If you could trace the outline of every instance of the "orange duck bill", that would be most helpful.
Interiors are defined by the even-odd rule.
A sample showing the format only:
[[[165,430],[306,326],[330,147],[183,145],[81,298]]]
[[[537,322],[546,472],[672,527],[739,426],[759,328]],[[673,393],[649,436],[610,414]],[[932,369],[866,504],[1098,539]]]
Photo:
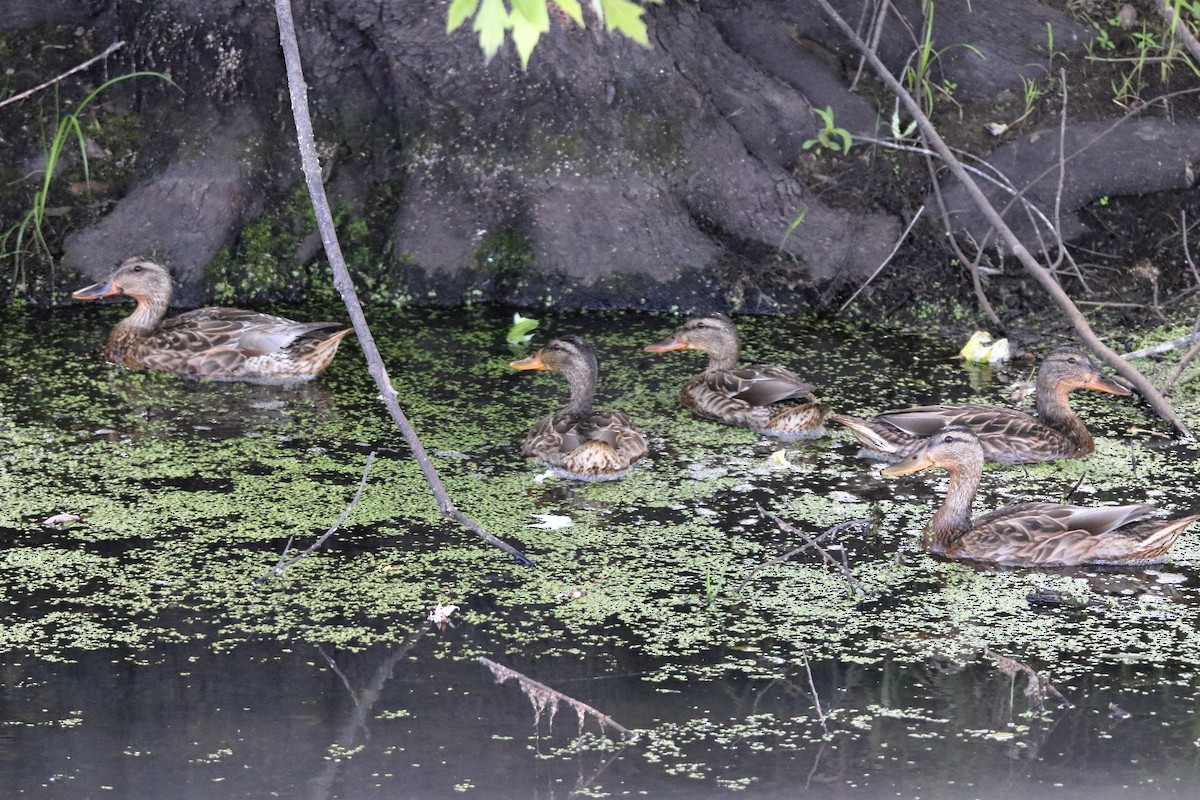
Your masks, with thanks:
[[[122,294],[123,290],[113,285],[112,281],[105,281],[82,288],[76,291],[72,295],[73,299],[80,300],[93,300],[115,295]]]
[[[923,450],[922,452],[888,466],[882,470],[881,474],[891,476],[903,475],[928,469],[938,466]]]
[[[510,367],[517,370],[548,370],[549,368],[544,361],[542,357],[542,351],[540,350],[526,358],[516,361],[510,362]]]
[[[658,353],[690,348],[691,345],[685,336],[674,334],[663,341],[645,346],[643,351]]]
[[[1098,373],[1094,373],[1084,385],[1083,383],[1083,388],[1123,396],[1127,396],[1132,394],[1131,390],[1117,383],[1109,378]]]

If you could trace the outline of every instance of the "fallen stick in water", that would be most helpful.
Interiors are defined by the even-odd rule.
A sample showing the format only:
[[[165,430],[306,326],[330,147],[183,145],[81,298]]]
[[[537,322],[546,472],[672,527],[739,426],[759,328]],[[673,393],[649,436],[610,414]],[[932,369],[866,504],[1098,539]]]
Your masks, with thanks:
[[[511,679],[517,680],[519,687],[533,705],[535,713],[535,725],[548,708],[551,725],[559,703],[564,703],[576,711],[581,730],[586,716],[594,717],[603,727],[612,728],[629,741],[636,741],[640,735],[624,727],[596,709],[485,657],[480,656],[479,662],[490,669],[499,684]]]

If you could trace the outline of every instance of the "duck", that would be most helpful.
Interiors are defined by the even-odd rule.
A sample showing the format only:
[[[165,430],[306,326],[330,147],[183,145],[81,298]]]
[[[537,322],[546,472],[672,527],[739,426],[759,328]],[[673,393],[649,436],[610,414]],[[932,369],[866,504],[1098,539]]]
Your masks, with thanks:
[[[945,498],[923,534],[922,547],[931,554],[947,558],[1016,567],[1062,567],[1089,564],[1116,565],[1142,565],[1162,562],[1179,535],[1199,518],[1200,514],[1173,519],[1160,519],[1154,506],[1145,504],[1099,507],[1087,507],[1046,502],[1023,502],[1005,506],[972,520],[971,508],[979,486],[984,462],[982,441],[970,427],[952,424],[925,441],[918,453],[883,469],[882,475],[898,476],[932,468],[946,469],[949,474],[949,487]]]
[[[568,478],[587,481],[606,481],[621,478],[633,463],[645,456],[648,450],[645,438],[625,412],[593,409],[592,405],[599,365],[590,346],[580,336],[569,334],[549,340],[545,346],[527,358],[511,362],[510,367],[517,370],[548,370],[563,377],[570,386],[570,401],[564,409],[539,419],[528,433],[523,445],[523,454],[549,466],[555,473]]]
[[[740,350],[740,339],[736,326],[728,316],[716,312],[689,318],[680,329],[664,340],[645,346],[644,351],[656,353],[685,349],[701,350],[709,356],[705,370],[685,383],[679,394],[680,402],[699,418],[747,428],[757,433],[792,440],[818,438],[825,433],[824,422],[831,410],[828,405],[817,402],[814,387],[786,368],[773,364],[759,364],[743,367],[736,366]]]
[[[974,430],[982,444],[986,462],[1029,463],[1087,456],[1095,450],[1093,437],[1071,408],[1068,395],[1076,389],[1088,389],[1126,397],[1132,392],[1101,373],[1082,350],[1073,346],[1060,346],[1048,353],[1039,366],[1036,381],[1036,417],[1018,410],[979,404],[933,405],[885,412],[871,419],[832,413],[829,421],[845,426],[864,447],[866,455],[888,461],[894,461],[912,456],[920,451],[929,437],[948,425],[964,425]]]
[[[129,258],[104,280],[73,292],[73,299],[89,301],[111,296],[129,296],[137,302],[133,312],[112,329],[104,351],[108,361],[133,369],[157,371],[190,378],[275,384],[312,380],[330,364],[342,339],[354,331],[336,322],[300,322],[263,313],[227,307],[205,307],[165,319],[172,297],[172,279],[166,267],[143,256]]]

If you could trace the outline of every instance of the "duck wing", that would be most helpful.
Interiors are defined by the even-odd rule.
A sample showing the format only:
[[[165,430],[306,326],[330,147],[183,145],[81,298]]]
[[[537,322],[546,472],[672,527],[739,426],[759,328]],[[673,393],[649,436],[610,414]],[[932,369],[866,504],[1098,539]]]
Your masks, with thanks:
[[[913,454],[923,444],[923,440],[950,424],[964,425],[973,429],[981,442],[987,462],[1028,463],[1081,455],[1079,445],[1063,432],[1049,426],[1025,412],[993,406],[973,404],[928,406],[885,412],[870,420],[838,415],[834,419],[850,428],[866,446],[883,453],[904,457]]]
[[[222,307],[209,307],[192,311],[164,320],[154,334],[155,344],[164,349],[196,353],[209,349],[228,349],[236,351],[246,358],[271,354],[287,348],[298,338],[313,331],[340,326],[340,323],[328,322],[301,323],[285,318],[247,310]]]
[[[978,518],[955,546],[963,557],[1002,564],[1023,565],[1067,566],[1085,563],[1118,563],[1132,561],[1145,561],[1146,539],[1170,522],[1152,518],[1156,510],[1153,506],[1142,504],[1102,507],[1086,507],[1036,502],[1006,506]]]
[[[787,400],[814,400],[814,387],[787,369],[773,365],[758,365],[749,367],[715,371],[703,374],[705,389],[755,407],[769,406]]]

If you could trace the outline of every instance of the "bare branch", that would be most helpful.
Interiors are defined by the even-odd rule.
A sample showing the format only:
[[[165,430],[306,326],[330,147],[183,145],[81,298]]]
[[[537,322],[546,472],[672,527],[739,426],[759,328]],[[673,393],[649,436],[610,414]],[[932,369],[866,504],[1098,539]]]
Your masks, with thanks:
[[[1163,353],[1173,350],[1181,346],[1200,339],[1200,332],[1194,332],[1178,338],[1149,347],[1123,354],[1121,357],[1126,360],[1130,360]]]
[[[1184,421],[1149,379],[1105,344],[1095,333],[1086,319],[1047,269],[1036,261],[952,152],[919,105],[826,0],[815,0],[825,13],[863,54],[881,79],[901,100],[927,140],[966,190],[988,223],[996,230],[1010,251],[1060,308],[1084,343],[1118,374],[1130,381],[1159,416],[1170,423],[1184,436],[1190,438],[1192,434]]]
[[[1066,698],[1043,676],[1027,665],[1014,659],[995,652],[985,645],[984,650],[984,655],[991,660],[1002,673],[1014,680],[1018,674],[1025,674],[1027,681],[1024,694],[1038,714],[1044,713],[1044,705],[1046,697],[1052,695],[1057,698],[1061,705],[1068,708],[1074,708],[1073,704]]]
[[[786,533],[799,536],[806,540],[807,544],[767,563],[772,563],[785,560],[811,547],[820,555],[827,566],[832,566],[838,569],[852,594],[868,595],[867,587],[853,575],[844,559],[839,561],[831,556],[818,542],[827,535],[833,535],[850,526],[869,521],[865,518],[856,519],[843,522],[829,528],[818,537],[813,537],[756,503],[758,509],[761,515],[772,520]]]
[[[332,526],[320,537],[307,548],[291,559],[285,560],[295,537],[294,532],[289,538],[276,566],[255,580],[258,582],[272,576],[276,577],[282,574],[286,568],[294,564],[319,549],[339,528],[355,507],[366,485],[368,475],[375,456],[374,450],[369,455],[358,487],[353,497],[348,505]]]
[[[516,549],[489,533],[477,522],[459,510],[448,495],[418,436],[397,402],[396,394],[368,325],[337,239],[336,227],[324,187],[307,99],[307,91],[292,14],[290,0],[274,0],[284,57],[302,167],[324,248],[333,271],[334,286],[342,297],[368,364],[368,368],[380,391],[382,400],[413,454],[434,495],[443,516],[456,520],[490,544],[503,550],[521,565],[534,566],[533,562]]]
[[[1200,352],[1200,341],[1198,341],[1187,351],[1163,383],[1163,392],[1169,392],[1175,383],[1181,376],[1184,371]]]
[[[888,255],[867,279],[839,309],[839,313],[844,311],[857,297],[879,274],[890,262],[924,211],[926,206],[922,205],[913,216]]]
[[[59,75],[39,85],[13,96],[0,101],[0,107],[23,100],[42,90],[60,82],[67,77],[75,73],[83,70],[95,63],[106,58],[114,52],[125,45],[125,41],[119,41],[109,46],[105,51]]]
[[[1159,12],[1170,27],[1175,37],[1179,39],[1197,64],[1200,65],[1200,43],[1180,17],[1181,3],[1172,3],[1168,0],[1158,0],[1156,5]]]

